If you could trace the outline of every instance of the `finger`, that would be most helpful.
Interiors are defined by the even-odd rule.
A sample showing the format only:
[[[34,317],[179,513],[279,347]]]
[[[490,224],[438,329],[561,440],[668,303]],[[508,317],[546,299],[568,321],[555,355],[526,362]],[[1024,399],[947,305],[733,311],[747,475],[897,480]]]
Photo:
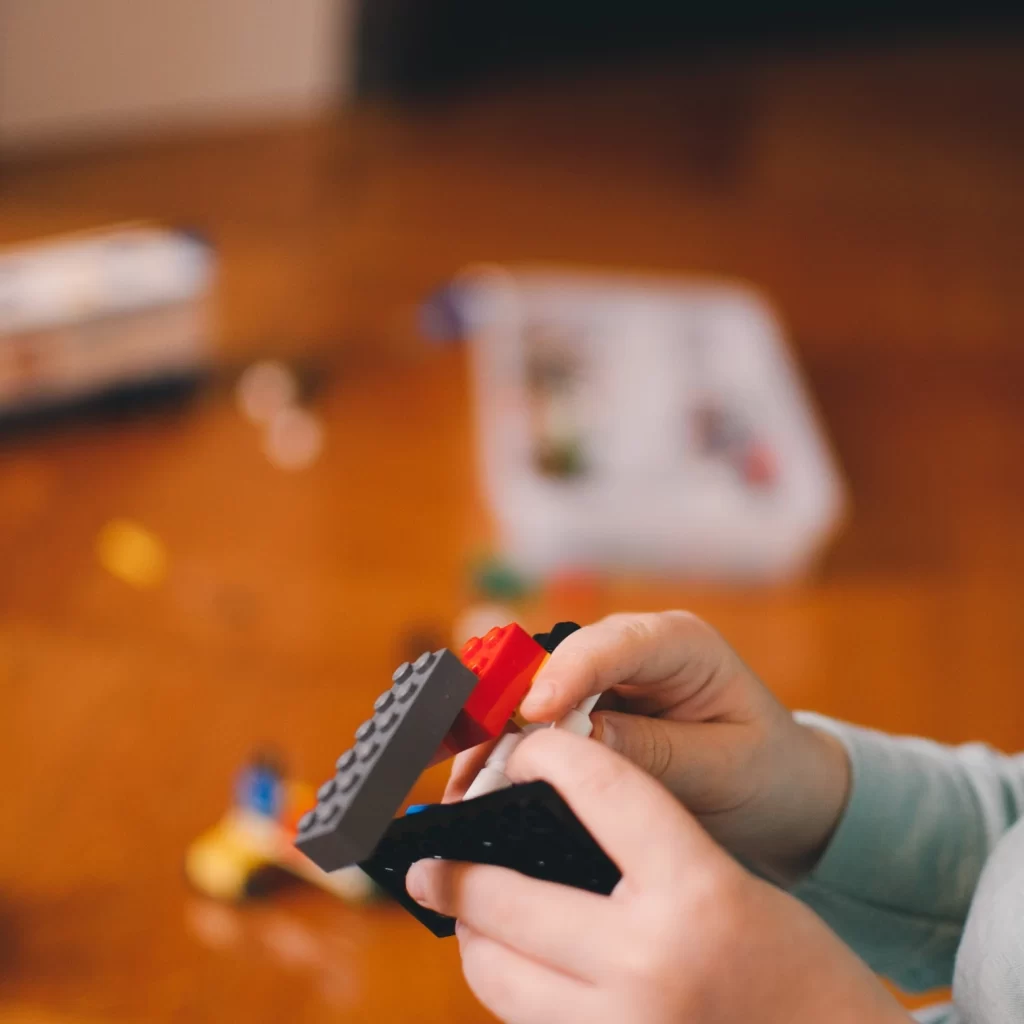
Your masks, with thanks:
[[[739,666],[739,661],[719,634],[704,622],[687,612],[665,612],[654,614],[617,614],[574,632],[559,645],[538,674],[520,709],[529,721],[548,721],[558,718],[585,697],[617,687],[658,688],[651,713],[695,694],[722,670]]]
[[[411,896],[424,906],[459,920],[481,934],[549,966],[588,982],[597,982],[614,963],[614,949],[610,948],[610,938],[618,930],[615,922],[621,909],[607,898],[575,888],[531,878],[506,868],[428,859],[415,863],[407,874],[406,885]]]
[[[694,818],[681,805],[662,785],[617,753],[600,744],[558,729],[544,729],[528,737],[510,757],[505,774],[515,782],[543,778],[554,786],[629,882],[631,889],[674,885],[678,882],[681,865],[714,861],[725,856]]]
[[[601,993],[599,989],[546,966],[460,923],[457,930],[464,974],[468,985],[480,1002],[505,1024],[564,1024],[564,1022],[601,1019]]]
[[[749,725],[728,722],[692,723],[613,712],[598,712],[592,718],[592,738],[620,754],[666,787],[691,811],[698,814],[728,809],[757,784],[750,762],[750,752],[757,744],[739,734],[750,729]]]
[[[516,722],[510,721],[503,726],[502,735],[461,752],[454,758],[451,771],[442,802],[446,803],[457,802],[464,799],[466,793],[479,772],[484,766],[499,741],[507,734],[521,731]]]
[[[461,801],[469,787],[485,763],[497,742],[495,739],[461,752],[453,760],[450,774],[442,800],[443,804]]]

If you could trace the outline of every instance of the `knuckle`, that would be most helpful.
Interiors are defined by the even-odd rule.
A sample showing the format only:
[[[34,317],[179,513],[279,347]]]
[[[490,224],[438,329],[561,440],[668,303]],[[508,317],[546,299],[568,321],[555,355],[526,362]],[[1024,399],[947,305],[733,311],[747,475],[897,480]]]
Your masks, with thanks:
[[[645,645],[655,638],[659,619],[658,614],[639,614],[631,616],[623,626],[623,632],[627,640],[639,645]]]
[[[680,953],[678,931],[683,918],[670,916],[663,904],[649,906],[637,913],[630,928],[626,930],[627,941],[621,945],[617,960],[617,969],[629,987],[641,990],[663,990],[667,979],[678,973]]]
[[[631,724],[633,735],[633,748],[629,752],[630,758],[657,780],[664,778],[670,770],[672,762],[672,746],[667,740],[664,729],[660,722],[644,717],[635,717]]]
[[[734,933],[745,916],[743,910],[747,895],[747,879],[743,872],[730,862],[724,865],[703,868],[695,872],[687,880],[685,898],[687,915],[704,923],[706,928],[705,937],[709,944],[730,942]]]
[[[684,610],[675,610],[665,613],[668,626],[673,631],[690,638],[702,645],[717,647],[724,646],[724,641],[716,629],[707,622],[690,611]]]
[[[624,646],[641,645],[650,641],[656,631],[659,613],[627,613],[622,612],[612,614],[601,620],[602,634],[608,646],[613,649],[618,649]]]

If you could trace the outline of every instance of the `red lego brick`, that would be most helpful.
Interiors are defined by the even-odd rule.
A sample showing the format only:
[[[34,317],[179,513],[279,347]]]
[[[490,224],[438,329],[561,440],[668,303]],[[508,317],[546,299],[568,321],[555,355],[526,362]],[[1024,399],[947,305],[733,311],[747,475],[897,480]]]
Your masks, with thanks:
[[[499,736],[527,692],[535,674],[547,656],[547,651],[518,625],[513,623],[503,627],[495,627],[482,638],[470,638],[460,653],[460,659],[480,680],[460,712],[445,739],[444,749],[455,753]]]

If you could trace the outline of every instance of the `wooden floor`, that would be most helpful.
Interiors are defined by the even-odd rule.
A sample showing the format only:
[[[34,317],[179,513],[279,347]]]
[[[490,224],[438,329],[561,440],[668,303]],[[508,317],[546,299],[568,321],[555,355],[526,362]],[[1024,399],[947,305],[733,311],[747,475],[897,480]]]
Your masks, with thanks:
[[[0,1021],[479,1021],[487,1019],[461,982],[454,945],[436,941],[394,908],[351,910],[301,887],[242,912],[206,904],[188,891],[181,868],[185,844],[225,810],[234,772],[255,744],[271,741],[301,776],[322,778],[403,652],[410,629],[447,630],[466,599],[465,561],[487,528],[475,493],[463,353],[423,347],[415,335],[416,302],[466,261],[539,259],[741,276],[766,290],[785,318],[851,484],[853,517],[814,581],[780,591],[708,591],[676,586],[610,586],[589,601],[558,594],[531,610],[535,622],[626,607],[688,606],[712,618],[786,701],[882,727],[1024,748],[1024,601],[1024,61],[1019,44],[985,40],[801,55],[747,55],[535,85],[402,115],[367,110],[327,123],[12,162],[0,168],[0,242],[142,215],[200,225],[222,252],[223,359],[316,352],[331,362],[318,407],[328,425],[328,449],[312,470],[292,476],[273,470],[224,389],[179,415],[0,439],[0,770]],[[172,557],[165,586],[142,594],[103,573],[92,551],[98,529],[113,516],[133,516],[158,534]],[[434,771],[419,790],[436,797],[444,774]]]

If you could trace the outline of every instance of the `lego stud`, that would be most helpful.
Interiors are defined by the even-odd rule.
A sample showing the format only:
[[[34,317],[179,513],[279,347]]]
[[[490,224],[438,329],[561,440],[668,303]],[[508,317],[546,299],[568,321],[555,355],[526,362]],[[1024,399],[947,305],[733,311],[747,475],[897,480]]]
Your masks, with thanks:
[[[340,755],[336,762],[335,766],[337,771],[343,773],[348,771],[356,762],[356,755],[355,750],[350,748]]]
[[[395,698],[393,693],[389,690],[381,694],[376,700],[374,704],[374,710],[379,713],[384,712],[394,704]]]
[[[319,821],[325,825],[329,824],[340,814],[340,807],[336,804],[330,804],[321,808],[317,816]]]
[[[336,783],[334,779],[329,779],[321,785],[317,792],[317,799],[322,802],[328,800],[334,793],[336,789]]]
[[[370,738],[375,731],[376,727],[372,719],[366,721],[360,725],[355,734],[356,741],[364,741]]]
[[[316,809],[307,812],[299,819],[298,826],[298,831],[304,831],[313,826],[317,819]]]
[[[418,690],[416,683],[409,679],[397,690],[397,698],[400,703],[407,703]]]
[[[380,745],[374,740],[369,741],[357,744],[356,751],[358,759],[364,762],[370,760],[378,750]]]
[[[398,684],[405,682],[412,674],[413,670],[413,666],[407,661],[396,668],[392,676],[393,683]]]
[[[340,783],[340,791],[343,795],[349,793],[359,782],[362,776],[357,772],[352,772]]]
[[[418,672],[423,673],[434,662],[436,655],[431,652],[424,652],[415,662],[413,667]]]
[[[480,650],[482,646],[482,642],[480,638],[476,637],[472,637],[463,647],[461,651],[461,656],[463,661],[474,658]]]

